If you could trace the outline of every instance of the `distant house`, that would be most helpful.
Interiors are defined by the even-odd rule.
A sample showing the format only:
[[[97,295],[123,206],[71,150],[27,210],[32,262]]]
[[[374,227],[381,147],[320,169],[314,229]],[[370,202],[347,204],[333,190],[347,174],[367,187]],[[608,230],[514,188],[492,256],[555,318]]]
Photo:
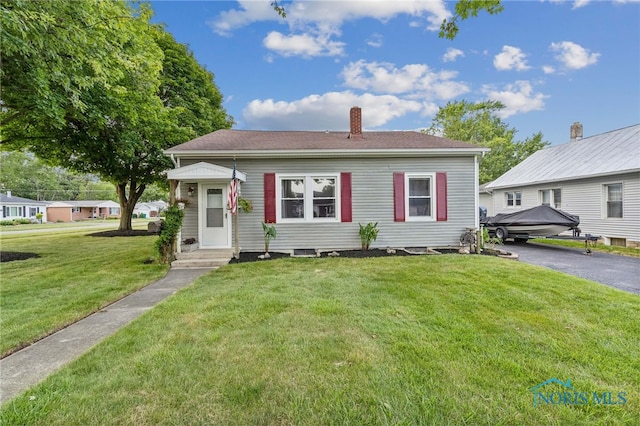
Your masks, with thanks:
[[[43,214],[42,220],[44,223],[47,219],[46,212],[46,207],[47,203],[42,201],[37,201],[25,198],[13,196],[9,190],[6,194],[0,194],[0,204],[2,208],[2,220],[25,219],[36,220],[36,216],[39,212]]]
[[[460,235],[467,229],[478,227],[478,158],[488,149],[465,143],[412,131],[362,132],[362,111],[355,106],[350,113],[350,132],[328,132],[220,130],[166,150],[178,167],[168,172],[168,178],[177,189],[177,196],[187,201],[181,237],[196,239],[202,248],[233,248],[231,216],[227,210],[230,181],[234,172],[241,185],[241,196],[253,204],[253,212],[238,214],[239,245],[244,252],[264,249],[262,222],[273,224],[277,230],[277,238],[271,242],[271,250],[290,252],[297,249],[360,249],[359,224],[378,223],[379,235],[371,247],[438,247],[459,246]]]
[[[580,217],[581,232],[602,236],[606,245],[640,247],[640,124],[582,139],[582,126],[576,122],[572,127],[570,143],[548,147],[535,153],[494,181],[483,188],[491,194],[490,199],[479,193],[487,205],[489,216],[502,212],[510,212],[543,204],[558,208]]]
[[[141,203],[137,203],[132,213],[138,217],[142,217],[144,214],[144,217],[149,218],[158,217],[161,211],[167,208],[167,203],[161,200],[158,201]]]
[[[120,218],[120,208],[119,204],[109,200],[82,200],[80,201],[61,201],[50,203],[47,207],[48,221],[53,222],[68,222],[91,219]]]

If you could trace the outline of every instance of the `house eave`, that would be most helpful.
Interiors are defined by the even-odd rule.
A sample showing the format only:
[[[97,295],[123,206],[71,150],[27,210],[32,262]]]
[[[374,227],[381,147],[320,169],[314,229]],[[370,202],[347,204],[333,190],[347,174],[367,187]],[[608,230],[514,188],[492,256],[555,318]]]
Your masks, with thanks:
[[[559,178],[525,182],[518,182],[507,184],[493,185],[489,185],[484,189],[491,191],[511,188],[515,188],[538,185],[556,184],[562,182],[564,182],[591,178],[610,177],[614,177],[619,175],[640,172],[640,169],[630,169],[626,170],[623,170],[612,172],[574,176]]]
[[[204,157],[217,158],[340,158],[349,157],[368,158],[391,157],[427,157],[476,156],[491,151],[487,148],[444,148],[422,149],[381,149],[371,150],[355,149],[333,150],[186,150],[182,151],[170,150],[165,151],[165,155],[171,155],[182,158],[200,158]]]

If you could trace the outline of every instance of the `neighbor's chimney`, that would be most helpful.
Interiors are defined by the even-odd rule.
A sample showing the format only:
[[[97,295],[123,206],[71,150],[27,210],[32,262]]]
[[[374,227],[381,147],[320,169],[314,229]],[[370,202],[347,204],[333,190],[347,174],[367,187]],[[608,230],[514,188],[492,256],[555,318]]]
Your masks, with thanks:
[[[357,106],[353,106],[350,111],[350,132],[348,138],[356,140],[362,140],[362,117],[361,108]]]
[[[583,137],[583,125],[578,122],[574,122],[572,126],[570,128],[570,141],[572,142],[581,140]]]
[[[11,199],[12,195],[11,191],[7,190],[9,191],[6,191],[6,194],[9,199],[10,197]]]

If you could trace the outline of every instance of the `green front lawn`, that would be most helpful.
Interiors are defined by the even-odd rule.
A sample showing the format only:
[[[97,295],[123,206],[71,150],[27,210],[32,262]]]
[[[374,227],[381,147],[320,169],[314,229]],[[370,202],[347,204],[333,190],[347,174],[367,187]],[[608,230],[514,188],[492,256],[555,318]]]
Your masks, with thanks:
[[[486,256],[441,255],[435,256],[358,259],[286,259],[226,266],[205,276],[149,312],[46,381],[1,408],[1,424],[45,424],[49,425],[120,424],[150,425],[165,424],[277,425],[446,424],[636,424],[640,414],[640,297],[546,269]],[[551,378],[572,382],[573,390],[588,395],[588,404],[535,405],[531,388]],[[611,396],[609,405],[595,403],[593,392]],[[552,383],[544,388],[550,392],[565,392],[563,387]]]
[[[2,251],[30,252],[38,254],[42,257],[1,263],[0,305],[0,326],[2,333],[0,344],[0,354],[5,355],[16,349],[29,344],[69,324],[78,320],[160,278],[166,273],[168,267],[158,264],[145,264],[144,261],[156,256],[153,244],[157,236],[103,238],[86,236],[87,230],[79,231],[68,228],[70,233],[3,234],[0,240]]]
[[[602,244],[601,242],[594,245],[590,242],[588,247],[593,251],[634,257],[640,257],[640,249],[627,247],[609,246]],[[584,251],[585,249],[585,245],[584,241],[573,241],[549,238],[540,238],[529,240],[532,242],[565,247],[578,249]]]

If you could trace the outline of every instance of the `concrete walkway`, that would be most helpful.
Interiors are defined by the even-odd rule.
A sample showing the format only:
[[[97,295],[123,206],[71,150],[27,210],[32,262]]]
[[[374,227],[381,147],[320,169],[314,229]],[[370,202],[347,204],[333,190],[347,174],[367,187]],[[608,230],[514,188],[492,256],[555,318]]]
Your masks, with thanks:
[[[79,321],[5,358],[0,361],[0,404],[7,402],[26,390],[42,381],[48,376],[83,354],[102,340],[111,335],[149,309],[191,283],[201,275],[212,270],[211,268],[190,269],[170,270],[165,277]]]

